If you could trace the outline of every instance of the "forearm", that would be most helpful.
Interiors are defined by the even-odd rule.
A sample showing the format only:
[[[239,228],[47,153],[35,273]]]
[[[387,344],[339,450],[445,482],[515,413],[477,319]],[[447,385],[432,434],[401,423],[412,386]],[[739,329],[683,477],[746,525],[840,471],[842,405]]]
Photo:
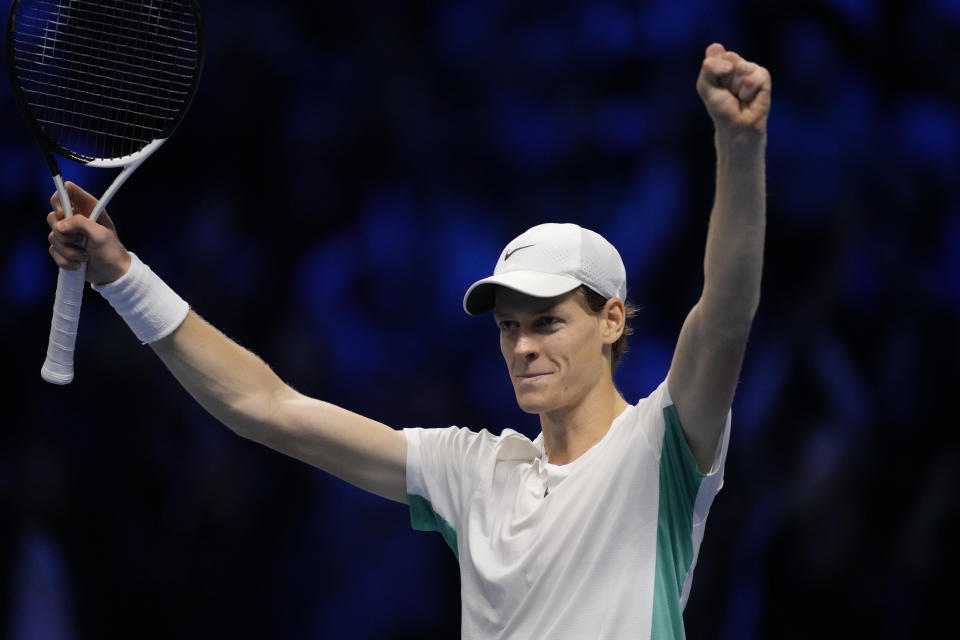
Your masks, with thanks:
[[[734,326],[749,325],[759,304],[764,247],[766,198],[765,179],[765,160],[766,134],[740,133],[736,136],[719,132],[715,136],[717,157],[715,202],[710,218],[704,264],[704,286],[702,303],[707,309],[708,316],[724,324]]]
[[[198,403],[224,424],[242,436],[257,439],[259,434],[270,423],[272,398],[286,387],[277,375],[256,355],[231,340],[191,310],[181,325],[170,336],[149,344],[174,376]]]

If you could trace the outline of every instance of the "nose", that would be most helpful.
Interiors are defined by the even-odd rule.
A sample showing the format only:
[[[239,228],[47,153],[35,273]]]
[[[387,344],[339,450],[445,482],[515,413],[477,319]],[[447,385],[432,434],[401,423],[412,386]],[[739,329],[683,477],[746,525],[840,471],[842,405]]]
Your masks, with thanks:
[[[528,360],[534,359],[538,353],[539,347],[536,337],[525,331],[520,331],[514,346],[514,354]]]

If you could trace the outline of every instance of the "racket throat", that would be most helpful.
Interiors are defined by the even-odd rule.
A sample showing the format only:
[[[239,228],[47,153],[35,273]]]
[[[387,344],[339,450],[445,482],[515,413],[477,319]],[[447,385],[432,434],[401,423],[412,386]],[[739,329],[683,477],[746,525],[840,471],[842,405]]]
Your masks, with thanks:
[[[58,170],[54,173],[53,178],[66,218],[73,217],[72,204],[69,198],[62,176]]]

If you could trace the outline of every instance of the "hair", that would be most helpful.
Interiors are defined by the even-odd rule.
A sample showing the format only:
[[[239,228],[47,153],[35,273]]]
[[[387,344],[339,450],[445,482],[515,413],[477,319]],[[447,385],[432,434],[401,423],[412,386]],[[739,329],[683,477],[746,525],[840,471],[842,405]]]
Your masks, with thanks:
[[[625,316],[625,322],[622,334],[612,345],[611,352],[611,370],[614,372],[628,350],[628,337],[633,334],[633,329],[630,325],[630,320],[640,311],[638,307],[624,300]],[[584,297],[590,310],[595,313],[602,311],[609,299],[584,285],[576,288]]]

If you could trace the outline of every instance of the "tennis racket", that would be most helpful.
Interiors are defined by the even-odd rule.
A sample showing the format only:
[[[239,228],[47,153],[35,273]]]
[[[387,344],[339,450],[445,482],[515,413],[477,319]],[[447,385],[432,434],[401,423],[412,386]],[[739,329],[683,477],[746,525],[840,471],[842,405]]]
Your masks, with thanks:
[[[17,102],[48,163],[66,217],[72,216],[72,208],[56,158],[56,154],[92,167],[122,169],[91,212],[90,219],[95,221],[117,191],[136,169],[165,142],[182,119],[196,91],[202,63],[201,13],[195,0],[13,0],[7,24],[7,60]],[[84,262],[78,270],[59,270],[47,355],[40,375],[54,384],[68,384],[74,377],[74,350],[86,271]]]

